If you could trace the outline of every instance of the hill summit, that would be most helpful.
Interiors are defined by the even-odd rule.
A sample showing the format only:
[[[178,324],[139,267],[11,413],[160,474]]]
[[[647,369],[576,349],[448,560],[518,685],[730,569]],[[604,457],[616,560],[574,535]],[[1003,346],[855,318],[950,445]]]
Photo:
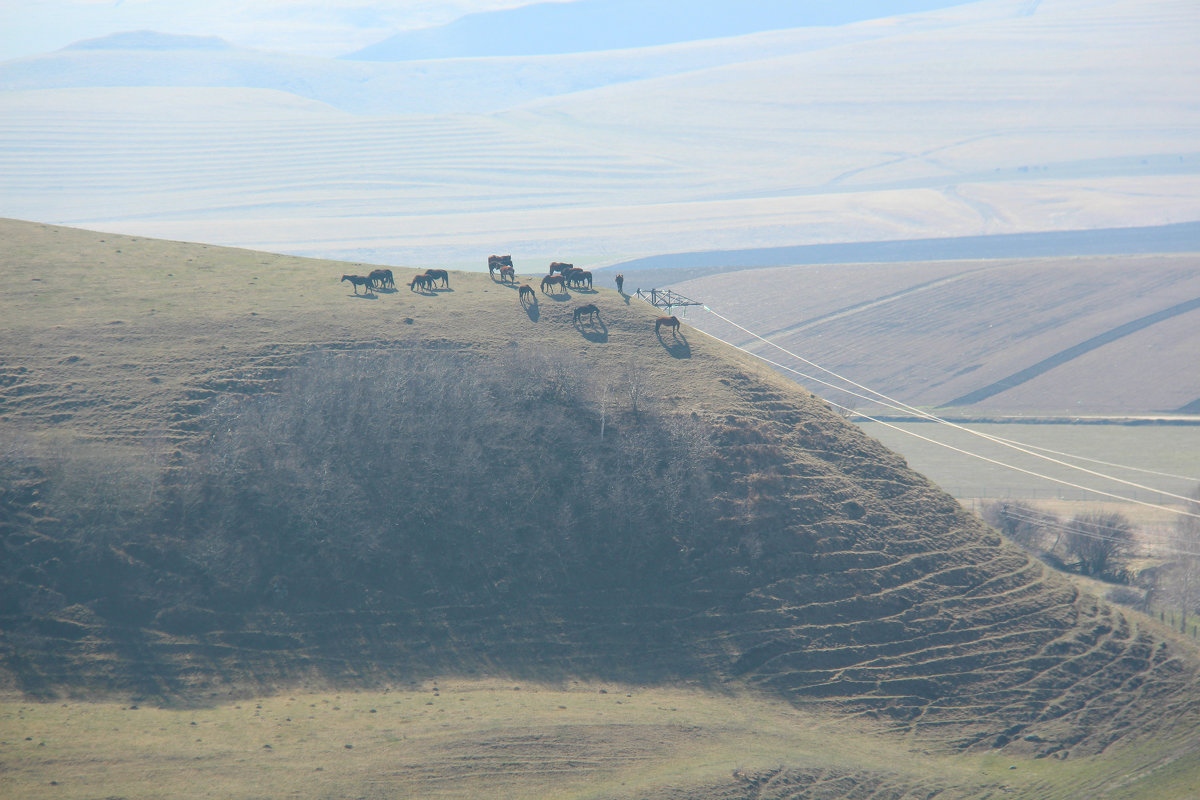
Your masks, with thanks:
[[[747,685],[798,703],[869,718],[935,746],[1068,757],[1148,736],[1191,736],[1197,702],[1195,656],[1134,617],[1085,595],[1006,542],[948,496],[803,389],[688,327],[656,329],[656,310],[608,288],[541,289],[541,267],[520,263],[513,285],[483,273],[450,273],[432,288],[408,283],[425,269],[394,269],[396,289],[362,290],[339,278],[370,267],[4,221],[0,267],[6,291],[0,412],[7,449],[0,508],[3,547],[0,668],[5,686],[36,696],[121,692],[196,702],[215,690],[281,687],[312,679],[357,686],[441,674]]]

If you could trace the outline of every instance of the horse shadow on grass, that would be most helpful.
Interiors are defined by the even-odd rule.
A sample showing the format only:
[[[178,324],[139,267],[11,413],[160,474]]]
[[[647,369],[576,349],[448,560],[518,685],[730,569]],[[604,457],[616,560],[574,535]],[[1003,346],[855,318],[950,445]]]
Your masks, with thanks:
[[[536,295],[531,296],[527,295],[523,295],[519,297],[519,303],[531,321],[538,322],[540,318],[540,307]]]
[[[670,337],[664,338],[661,331],[657,331],[656,336],[659,342],[667,352],[668,354],[677,359],[685,359],[691,357],[691,352],[690,345],[685,336],[677,332],[673,332]]]
[[[607,326],[598,314],[585,320],[581,319],[573,323],[573,327],[575,327],[584,338],[593,343],[604,343],[608,341],[609,336]]]
[[[366,300],[377,300],[378,298],[377,294],[373,291],[369,291],[368,293],[362,294],[358,294],[356,293],[346,296],[352,298]]]

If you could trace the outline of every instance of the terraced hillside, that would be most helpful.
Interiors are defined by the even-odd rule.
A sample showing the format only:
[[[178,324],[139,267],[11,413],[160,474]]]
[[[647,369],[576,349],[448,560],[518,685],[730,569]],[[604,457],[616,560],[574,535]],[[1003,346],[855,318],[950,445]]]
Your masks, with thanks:
[[[810,394],[692,329],[655,335],[653,308],[606,289],[539,295],[534,305],[486,274],[451,273],[447,289],[409,291],[413,269],[396,269],[397,290],[355,295],[339,276],[364,267],[5,221],[0,271],[5,287],[0,423],[5,445],[0,673],[6,690],[36,697],[133,694],[167,703],[210,702],[215,692],[251,692],[302,685],[378,686],[445,675],[737,687],[900,735],[915,748],[1075,759],[1124,753],[1143,778],[1161,769],[1193,769],[1199,658],[1146,620],[1094,600],[1013,547]],[[819,796],[796,786],[837,784],[844,772],[797,767],[740,778],[724,797]],[[1117,779],[1073,772],[1072,785],[1097,793]],[[599,317],[576,320],[573,310],[590,301]],[[516,259],[520,282],[541,271]],[[881,787],[868,776],[849,776],[852,785]]]

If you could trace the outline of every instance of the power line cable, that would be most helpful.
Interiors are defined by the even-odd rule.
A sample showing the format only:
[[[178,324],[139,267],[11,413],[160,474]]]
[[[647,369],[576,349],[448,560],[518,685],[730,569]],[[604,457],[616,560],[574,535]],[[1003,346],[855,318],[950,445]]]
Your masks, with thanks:
[[[1082,457],[1029,445],[968,428],[902,402],[856,382],[849,378],[826,368],[763,337],[715,311],[705,304],[704,309],[728,324],[802,362],[875,396],[870,398],[810,376],[804,376],[837,390],[870,402],[879,402],[881,398],[884,405],[892,409],[917,415],[932,422],[936,422],[1052,463],[1121,484],[1185,502],[1191,502],[1192,498],[1090,469],[1034,452],[1039,450],[1080,460],[1187,480],[1195,480],[1186,476],[1171,475]],[[750,354],[762,358],[749,350],[743,350]],[[850,411],[866,418],[864,414]]]
[[[825,402],[844,411],[908,435],[964,455],[1055,483],[1106,497],[1184,516],[1200,519],[1200,514],[1144,501],[1067,481],[995,459],[936,440],[879,419],[824,398]],[[700,332],[726,345],[778,368],[791,372],[803,378],[838,390],[864,400],[872,399],[775,361],[705,331]],[[762,338],[713,311],[707,305],[705,309],[756,338]],[[807,359],[797,356],[800,361],[812,364]],[[812,365],[838,377],[834,372]],[[1150,491],[1168,494],[1151,487]],[[853,381],[842,379],[856,386]],[[874,391],[861,386],[865,391]],[[1181,498],[1189,502],[1190,498]],[[1098,473],[1102,477],[1110,477]],[[872,392],[882,397],[880,393]]]

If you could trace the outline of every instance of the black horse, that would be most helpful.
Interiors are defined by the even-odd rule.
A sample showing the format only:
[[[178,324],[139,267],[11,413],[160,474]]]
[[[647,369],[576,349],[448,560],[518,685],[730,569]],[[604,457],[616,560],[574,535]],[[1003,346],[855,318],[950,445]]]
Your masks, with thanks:
[[[354,294],[358,294],[357,290],[359,286],[363,286],[368,294],[372,291],[373,284],[372,280],[368,277],[356,275],[348,275],[344,274],[340,282],[350,281],[354,289]]]
[[[448,272],[443,269],[427,269],[425,275],[430,278],[432,282],[441,281],[442,286],[449,289]]]
[[[573,312],[575,325],[580,325],[582,320],[585,316],[598,321],[600,318],[600,313],[598,307],[594,304],[587,304],[575,308]]]
[[[658,334],[662,327],[670,328],[673,334],[677,334],[680,327],[680,322],[677,317],[672,315],[668,317],[660,317],[656,319],[655,326],[656,334]]]

